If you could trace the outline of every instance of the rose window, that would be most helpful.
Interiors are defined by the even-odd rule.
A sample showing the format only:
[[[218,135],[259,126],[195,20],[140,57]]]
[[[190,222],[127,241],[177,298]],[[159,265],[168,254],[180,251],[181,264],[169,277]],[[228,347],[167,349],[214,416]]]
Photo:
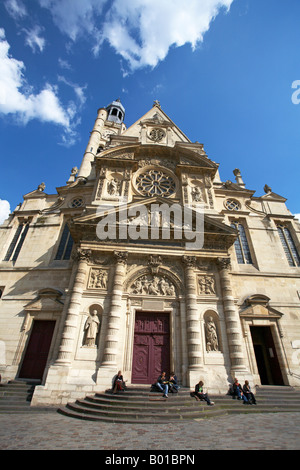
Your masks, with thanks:
[[[159,196],[168,197],[175,193],[176,186],[174,181],[172,177],[162,171],[153,169],[139,174],[136,179],[136,187],[139,192],[143,195],[148,196],[153,196],[157,195]]]

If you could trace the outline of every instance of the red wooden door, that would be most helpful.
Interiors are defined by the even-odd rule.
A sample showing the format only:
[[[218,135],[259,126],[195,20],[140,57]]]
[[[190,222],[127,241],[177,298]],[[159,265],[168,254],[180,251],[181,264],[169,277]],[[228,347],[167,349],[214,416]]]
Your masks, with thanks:
[[[21,369],[19,376],[21,378],[38,379],[42,379],[44,371],[47,361],[55,325],[55,321],[34,321],[32,330]]]
[[[170,336],[169,315],[160,313],[147,313],[137,312],[135,322],[133,357],[132,378],[132,383],[147,384],[151,384],[155,382],[163,370],[169,375],[170,363]]]

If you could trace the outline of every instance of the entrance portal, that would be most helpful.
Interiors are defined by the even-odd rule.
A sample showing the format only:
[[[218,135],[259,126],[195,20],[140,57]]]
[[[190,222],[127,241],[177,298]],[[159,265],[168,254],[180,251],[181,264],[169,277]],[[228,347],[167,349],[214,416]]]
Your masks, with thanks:
[[[32,330],[22,366],[19,376],[19,378],[34,379],[42,379],[44,371],[47,361],[51,343],[55,325],[55,321],[34,321]]]
[[[170,369],[170,325],[169,314],[160,313],[138,312],[137,311],[135,321],[134,341],[133,354],[132,377],[132,383],[147,384],[151,384],[155,382],[163,370],[169,375]]]
[[[250,327],[254,350],[258,369],[262,385],[284,385],[281,371],[276,351],[272,334],[271,327],[263,327]]]

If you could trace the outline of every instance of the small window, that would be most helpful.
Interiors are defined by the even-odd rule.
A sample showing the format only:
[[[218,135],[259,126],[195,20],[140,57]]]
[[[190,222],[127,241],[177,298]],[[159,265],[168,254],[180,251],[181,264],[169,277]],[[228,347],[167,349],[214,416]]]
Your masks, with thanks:
[[[16,261],[18,257],[26,236],[29,228],[29,222],[25,222],[27,223],[20,223],[18,227],[10,245],[6,254],[4,261]]]
[[[231,211],[238,211],[240,208],[241,207],[239,202],[233,199],[228,199],[225,203],[225,208]]]
[[[238,230],[238,238],[236,239],[234,244],[238,263],[241,264],[253,264],[252,261],[250,250],[245,230],[244,226],[240,223],[236,222],[233,222],[230,226]]]
[[[82,207],[84,204],[84,202],[82,198],[74,198],[71,203],[71,207],[75,208],[78,207]]]
[[[56,260],[69,260],[70,258],[71,253],[73,245],[73,240],[70,233],[68,226],[66,224],[63,231],[58,249],[55,259]]]
[[[111,114],[111,115],[116,116],[117,116],[118,112],[119,111],[115,108],[113,108]]]
[[[290,232],[288,228],[283,225],[278,225],[277,228],[280,239],[286,256],[289,264],[291,266],[300,266],[300,258],[295,244]]]

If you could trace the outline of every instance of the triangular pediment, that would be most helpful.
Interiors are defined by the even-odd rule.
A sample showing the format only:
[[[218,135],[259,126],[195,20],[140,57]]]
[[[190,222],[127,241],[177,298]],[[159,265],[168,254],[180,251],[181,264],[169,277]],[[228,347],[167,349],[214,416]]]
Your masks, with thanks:
[[[239,316],[246,318],[252,318],[279,319],[284,315],[269,305],[270,300],[267,296],[260,294],[256,294],[247,298],[244,303],[245,307],[241,312]]]
[[[55,312],[62,311],[64,305],[60,298],[62,294],[54,289],[45,289],[40,291],[38,297],[34,300],[30,302],[24,307],[26,311],[31,312],[41,312],[39,311],[48,312]]]
[[[171,128],[173,132],[173,137],[174,141],[189,142],[191,141],[188,138],[161,108],[159,104],[154,104],[154,106],[145,114],[127,129],[123,134],[124,136],[133,137],[140,136],[142,127],[156,128],[160,128],[164,129]]]
[[[188,240],[192,240],[193,236],[200,235],[203,242],[200,249],[226,251],[234,243],[237,233],[235,229],[204,213],[201,205],[196,206],[184,206],[172,199],[158,196],[147,198],[140,198],[130,203],[109,208],[94,209],[82,216],[75,218],[68,224],[74,241],[89,240],[97,241],[97,235],[100,240],[106,239],[99,237],[99,233],[103,234],[108,233],[108,238],[115,240],[124,239],[124,233],[128,234],[127,242],[131,244],[130,232],[136,231],[138,239],[146,240],[149,245],[153,239],[153,227],[157,234],[155,240],[164,240],[166,244],[175,242],[184,243]]]

